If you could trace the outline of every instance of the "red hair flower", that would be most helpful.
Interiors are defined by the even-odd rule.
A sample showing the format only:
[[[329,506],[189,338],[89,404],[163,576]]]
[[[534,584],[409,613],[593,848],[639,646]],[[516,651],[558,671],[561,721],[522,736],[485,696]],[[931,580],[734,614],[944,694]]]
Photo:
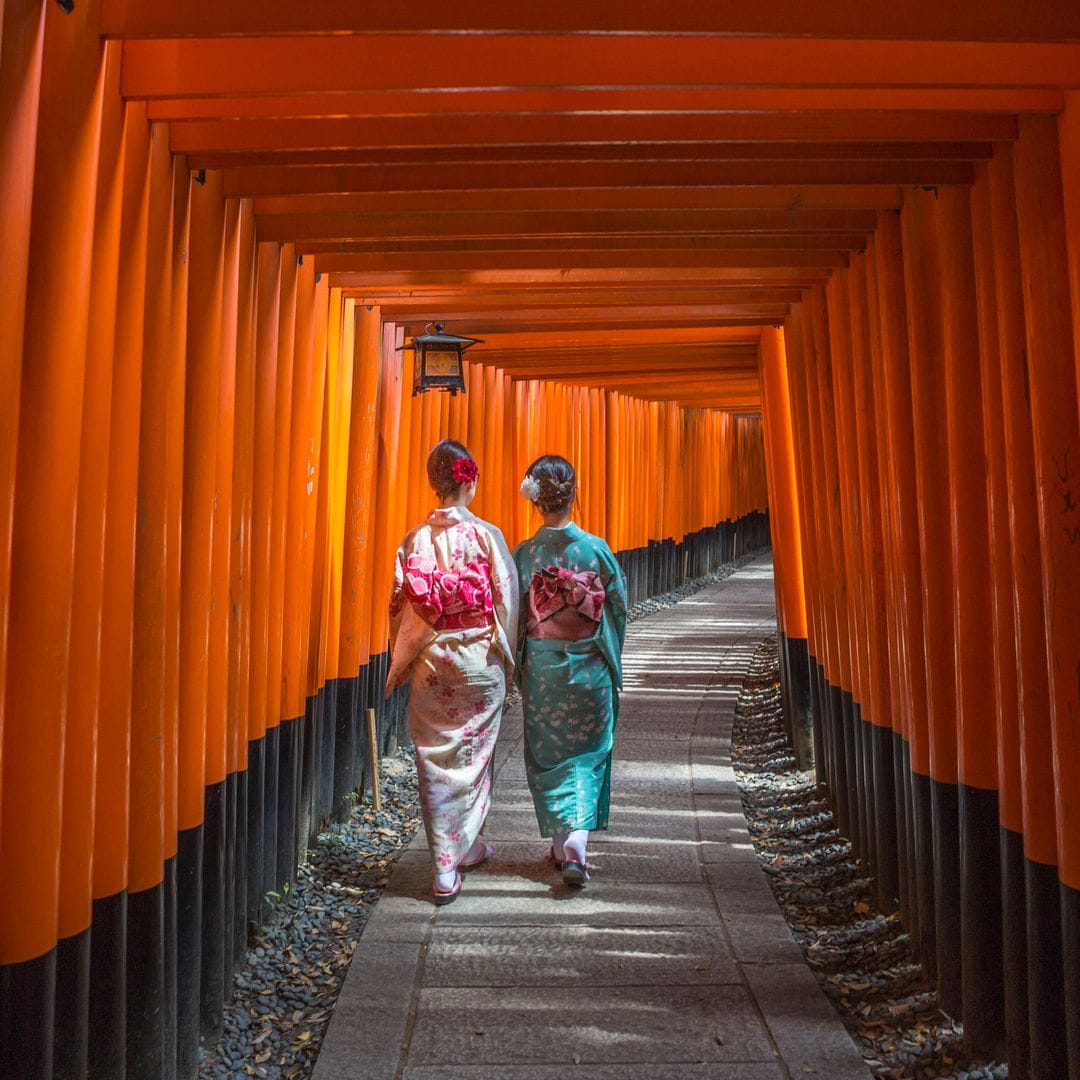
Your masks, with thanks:
[[[460,458],[454,461],[451,470],[451,475],[454,481],[460,485],[471,483],[475,481],[478,477],[479,473],[478,467],[474,461],[468,458]]]

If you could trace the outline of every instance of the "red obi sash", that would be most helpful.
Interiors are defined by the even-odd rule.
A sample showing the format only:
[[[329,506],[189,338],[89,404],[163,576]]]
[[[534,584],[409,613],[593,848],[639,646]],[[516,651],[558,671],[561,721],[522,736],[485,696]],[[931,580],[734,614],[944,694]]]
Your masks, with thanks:
[[[533,573],[529,584],[527,632],[534,637],[567,640],[579,640],[593,636],[602,617],[606,593],[598,574],[593,571],[573,571],[567,568],[550,566]]]
[[[475,558],[458,571],[442,570],[433,558],[412,553],[407,557],[405,569],[404,593],[420,616],[437,631],[452,630],[486,626],[494,623],[490,567],[484,559]]]

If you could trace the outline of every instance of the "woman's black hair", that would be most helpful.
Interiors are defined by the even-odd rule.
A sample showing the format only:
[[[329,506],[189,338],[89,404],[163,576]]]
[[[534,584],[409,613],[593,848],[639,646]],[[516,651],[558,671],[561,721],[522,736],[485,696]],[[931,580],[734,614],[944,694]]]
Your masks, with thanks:
[[[532,477],[539,485],[539,492],[534,502],[542,513],[560,513],[568,509],[573,503],[577,492],[575,470],[569,461],[559,455],[543,455],[534,461],[529,467],[526,475]]]
[[[456,440],[447,439],[438,443],[431,451],[428,457],[426,466],[429,482],[438,498],[445,499],[457,494],[463,484],[454,478],[453,469],[456,462],[463,460],[470,461],[475,467],[475,460],[465,446]]]

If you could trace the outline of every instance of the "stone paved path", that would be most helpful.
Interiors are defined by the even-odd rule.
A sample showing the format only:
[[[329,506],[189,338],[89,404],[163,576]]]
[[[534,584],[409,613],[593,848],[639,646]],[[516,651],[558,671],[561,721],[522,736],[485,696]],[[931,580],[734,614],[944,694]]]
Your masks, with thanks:
[[[495,798],[485,835],[497,853],[489,866],[469,873],[459,901],[439,910],[430,903],[431,868],[422,831],[402,858],[364,931],[320,1054],[315,1080],[446,1080],[472,1077],[505,1080],[712,1077],[735,1080],[817,1076],[837,1080],[870,1075],[794,944],[753,852],[729,759],[732,716],[746,666],[760,640],[776,630],[771,561],[766,557],[673,607],[631,625],[625,656],[626,679],[615,749],[610,829],[589,843],[594,876],[583,892],[568,889],[546,860],[547,842],[538,837],[523,769],[520,705],[506,715],[498,750]]]

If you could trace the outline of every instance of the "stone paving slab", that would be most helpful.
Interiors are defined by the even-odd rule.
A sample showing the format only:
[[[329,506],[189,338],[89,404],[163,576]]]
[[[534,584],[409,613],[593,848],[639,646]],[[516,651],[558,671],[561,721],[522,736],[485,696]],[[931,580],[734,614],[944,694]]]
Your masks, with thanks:
[[[337,1002],[334,1015],[334,1038],[325,1038],[316,1063],[319,1080],[357,1080],[361,1077],[395,1077],[407,1028],[422,945],[374,943],[365,932],[363,942],[358,948],[363,979],[347,978]]]
[[[751,1001],[741,985],[704,987],[472,988],[421,989],[409,1052],[410,1063],[430,1065],[482,1061],[511,1064],[562,1063],[646,1062],[768,1061],[774,1055]]]
[[[659,883],[700,883],[703,877],[698,844],[688,839],[682,842],[626,841],[618,832],[593,834],[588,851],[589,864],[599,877],[616,882]],[[490,865],[473,873],[471,880],[478,881],[482,874],[514,874],[535,880],[556,881],[559,875],[548,857],[550,845],[547,840],[490,840],[495,853]],[[425,871],[430,874],[430,865],[425,856]]]
[[[870,1075],[806,965],[770,892],[748,834],[730,758],[731,724],[746,665],[763,637],[776,631],[770,560],[764,558],[677,605],[631,625],[626,652],[626,682],[617,734],[609,831],[594,833],[589,848],[595,875],[583,892],[567,888],[545,857],[549,840],[539,836],[523,768],[520,704],[507,712],[495,754],[496,782],[485,837],[496,849],[493,862],[468,873],[459,901],[441,910],[431,904],[431,865],[422,830],[400,860],[362,936],[317,1063],[316,1080],[560,1080],[570,1072],[581,1080],[656,1080],[713,1077],[723,1080],[772,1080],[813,1075],[839,1080]]]
[[[836,1014],[820,990],[813,975],[805,965],[801,963],[796,965],[749,967],[746,972],[750,987],[761,1007],[779,1050],[793,1077],[817,1076],[823,1080],[860,1080],[869,1074],[861,1058],[852,1056],[850,1039],[844,1029],[838,1026]]]
[[[425,985],[432,987],[463,986],[645,986],[738,983],[740,979],[725,937],[718,926],[664,927],[619,927],[573,926],[569,927],[447,928],[434,938],[426,956]]]
[[[696,1064],[621,1063],[610,1065],[594,1065],[574,1064],[572,1074],[574,1080],[695,1080],[780,1080],[788,1075],[779,1063]],[[566,1080],[567,1065],[532,1065],[526,1066],[468,1066],[467,1076],[472,1080]],[[405,1068],[402,1080],[463,1080],[462,1066]]]
[[[440,926],[470,925],[503,926],[523,925],[532,926],[584,925],[597,926],[677,926],[714,924],[716,916],[712,896],[705,884],[680,884],[662,885],[612,881],[595,876],[586,889],[575,889],[564,885],[558,875],[542,881],[494,872],[470,875],[461,899],[439,913]]]

